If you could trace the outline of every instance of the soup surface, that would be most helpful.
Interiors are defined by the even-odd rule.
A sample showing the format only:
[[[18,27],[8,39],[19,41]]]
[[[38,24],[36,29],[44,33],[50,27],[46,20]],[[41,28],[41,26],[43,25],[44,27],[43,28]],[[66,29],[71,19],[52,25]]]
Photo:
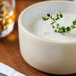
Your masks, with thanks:
[[[51,24],[52,20],[50,19],[46,21],[43,20],[42,17],[38,17],[36,20],[36,21],[33,22],[32,20],[31,23],[29,26],[29,30],[35,35],[41,38],[47,39],[50,40],[63,41],[76,40],[76,28],[72,30],[70,31],[72,32],[64,33],[58,33],[54,32],[54,28],[52,28]],[[61,18],[61,19],[57,21],[60,25],[61,26],[65,26],[66,27],[71,25],[72,23],[76,18],[76,14],[68,13],[63,13],[63,18]],[[57,15],[55,14],[57,13],[53,14],[51,15],[53,16]]]

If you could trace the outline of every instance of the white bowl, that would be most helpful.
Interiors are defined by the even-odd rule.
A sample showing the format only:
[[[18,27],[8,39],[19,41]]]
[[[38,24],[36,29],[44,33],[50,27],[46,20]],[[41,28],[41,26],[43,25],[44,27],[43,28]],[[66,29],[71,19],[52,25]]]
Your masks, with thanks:
[[[37,16],[41,16],[45,14],[45,15],[50,12],[50,13],[58,11],[67,12],[76,13],[76,3],[70,2],[65,1],[65,2],[63,1],[59,2],[61,1],[56,2],[52,1],[43,1],[45,2],[41,2],[33,5],[25,9],[24,10],[20,15],[19,18],[18,22],[19,26],[19,37],[20,45],[21,53],[25,61],[32,66],[37,69],[44,72],[55,74],[69,74],[76,73],[76,41],[69,41],[61,42],[48,40],[40,38],[31,33],[27,28],[28,24],[29,21],[30,23],[30,19],[32,19]]]

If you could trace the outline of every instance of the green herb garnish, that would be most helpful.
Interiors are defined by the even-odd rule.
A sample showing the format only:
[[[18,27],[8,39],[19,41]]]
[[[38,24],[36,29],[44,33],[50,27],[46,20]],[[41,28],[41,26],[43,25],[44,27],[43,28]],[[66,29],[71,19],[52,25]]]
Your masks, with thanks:
[[[56,16],[54,17],[49,14],[47,14],[47,17],[43,17],[41,18],[45,21],[49,19],[53,20],[52,21],[51,23],[53,29],[54,27],[54,31],[58,33],[64,33],[69,32],[73,29],[76,28],[76,19],[73,21],[71,26],[67,27],[63,26],[61,28],[59,23],[57,23],[57,20],[61,19],[62,17],[63,19],[63,16],[61,12],[60,13],[56,13]]]
[[[50,18],[43,17],[41,18],[45,21],[49,19]]]
[[[50,17],[50,14],[47,14],[48,17]]]

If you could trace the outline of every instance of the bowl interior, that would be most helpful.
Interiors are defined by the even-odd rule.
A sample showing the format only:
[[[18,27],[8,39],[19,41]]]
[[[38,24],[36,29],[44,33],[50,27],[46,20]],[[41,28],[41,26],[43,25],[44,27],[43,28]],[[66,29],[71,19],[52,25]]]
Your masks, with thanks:
[[[44,16],[48,13],[52,13],[58,11],[70,13],[68,12],[76,14],[74,13],[76,13],[76,9],[75,6],[76,8],[76,3],[74,3],[70,1],[57,1],[59,2],[55,1],[43,1],[45,2],[41,2],[33,5],[27,8],[22,12],[20,16],[20,20],[19,20],[22,26],[20,27],[23,27],[24,30],[31,34],[33,34],[29,25],[33,26],[32,25],[31,23],[33,23],[38,19],[36,18]]]

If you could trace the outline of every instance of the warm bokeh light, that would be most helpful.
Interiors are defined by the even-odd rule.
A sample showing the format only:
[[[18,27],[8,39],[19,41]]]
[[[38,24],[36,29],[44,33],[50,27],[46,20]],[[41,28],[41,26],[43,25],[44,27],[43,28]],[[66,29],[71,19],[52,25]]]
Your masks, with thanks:
[[[1,1],[0,4],[0,34],[1,32],[0,37],[4,37],[10,34],[12,31],[14,27],[15,19],[15,11],[12,7],[10,3],[11,2],[5,1]]]
[[[12,22],[12,19],[9,19],[9,24],[13,23]]]
[[[17,38],[15,34],[12,34],[6,38],[8,38],[8,40],[13,41],[15,41]]]

